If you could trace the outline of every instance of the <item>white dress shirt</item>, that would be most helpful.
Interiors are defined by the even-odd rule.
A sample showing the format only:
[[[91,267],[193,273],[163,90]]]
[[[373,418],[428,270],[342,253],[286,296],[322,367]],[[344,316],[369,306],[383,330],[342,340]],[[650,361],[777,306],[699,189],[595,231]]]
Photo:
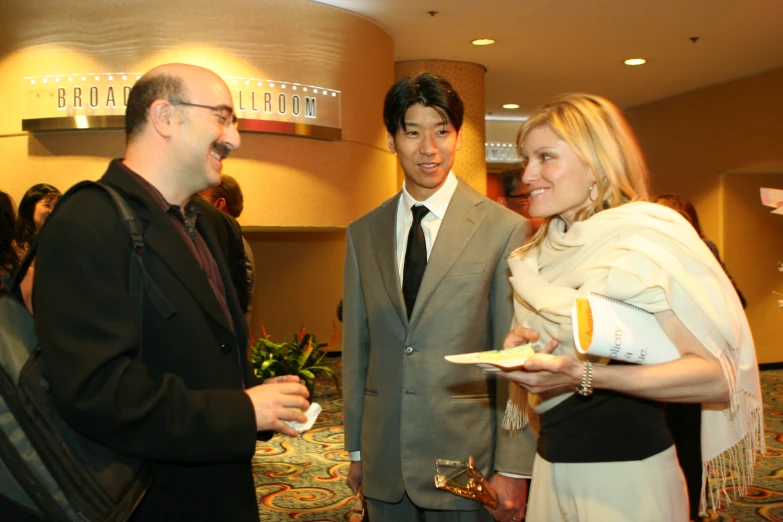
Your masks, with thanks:
[[[424,233],[428,260],[444,216],[458,184],[456,177],[451,171],[440,189],[424,201],[419,202],[410,195],[406,188],[407,181],[403,183],[402,194],[398,202],[396,225],[396,248],[400,285],[402,286],[404,263],[407,246],[408,237],[413,220],[411,208],[415,205],[425,205],[429,211],[422,220],[422,228]]]

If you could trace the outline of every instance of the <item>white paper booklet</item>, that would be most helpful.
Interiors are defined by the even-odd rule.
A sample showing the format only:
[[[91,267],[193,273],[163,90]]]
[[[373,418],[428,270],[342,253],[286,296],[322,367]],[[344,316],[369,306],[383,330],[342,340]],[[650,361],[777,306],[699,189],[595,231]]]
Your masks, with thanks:
[[[653,314],[632,305],[597,294],[591,293],[587,299],[576,298],[572,310],[573,333],[576,347],[579,352],[636,364],[655,364],[671,361],[680,357],[679,352],[663,330]]]

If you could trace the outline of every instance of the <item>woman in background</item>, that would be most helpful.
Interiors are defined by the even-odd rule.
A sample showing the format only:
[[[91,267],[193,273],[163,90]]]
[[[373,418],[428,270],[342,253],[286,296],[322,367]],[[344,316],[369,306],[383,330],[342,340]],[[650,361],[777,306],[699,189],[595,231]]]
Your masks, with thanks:
[[[41,227],[50,214],[61,195],[60,191],[51,185],[45,184],[35,184],[25,193],[20,203],[14,233],[14,238],[17,250],[21,258],[28,250]]]
[[[509,258],[515,297],[515,326],[506,340],[506,347],[537,340],[547,346],[515,370],[495,373],[524,387],[528,394],[512,383],[512,401],[506,417],[509,428],[522,425],[528,405],[539,415],[539,436],[526,521],[682,522],[689,519],[686,489],[661,404],[665,402],[707,403],[702,412],[705,428],[702,442],[705,468],[720,477],[732,470],[740,492],[749,484],[756,451],[764,447],[760,387],[752,338],[737,296],[719,264],[683,217],[668,208],[648,202],[648,170],[631,129],[615,105],[598,96],[571,94],[555,99],[523,123],[518,137],[531,216],[545,218],[538,234]],[[571,314],[575,297],[587,297],[591,291],[650,311],[681,354],[679,359],[662,364],[634,365],[579,354],[574,347]],[[719,480],[707,488],[714,508],[727,487]]]
[[[8,277],[17,267],[19,262],[18,256],[13,243],[14,226],[16,218],[15,204],[10,196],[3,191],[0,191],[0,291],[3,287],[2,278]]]
[[[698,500],[700,496],[701,486],[703,480],[700,437],[701,429],[701,408],[699,404],[668,404],[666,410],[667,423],[674,439],[677,450],[678,459],[685,475],[691,507],[691,519],[698,517]],[[705,237],[702,231],[698,215],[692,203],[688,200],[676,194],[669,193],[656,196],[655,202],[668,207],[680,213],[691,225],[710,250],[723,269],[733,286],[744,310],[747,304],[745,299],[721,258],[717,247],[714,243]]]
[[[32,243],[57,202],[61,195],[60,191],[51,185],[45,184],[35,184],[25,193],[20,203],[14,230],[14,243],[20,261],[24,258]],[[32,263],[20,284],[21,295],[28,310],[33,314],[32,303],[32,291],[34,267]]]

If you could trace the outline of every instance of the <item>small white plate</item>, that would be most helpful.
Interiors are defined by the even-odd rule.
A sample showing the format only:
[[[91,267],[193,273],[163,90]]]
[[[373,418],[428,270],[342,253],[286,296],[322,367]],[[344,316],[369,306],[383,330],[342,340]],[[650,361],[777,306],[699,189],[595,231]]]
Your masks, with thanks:
[[[473,364],[485,370],[492,371],[501,371],[501,369],[507,369],[520,368],[529,357],[528,356],[494,361],[480,360],[478,357],[479,351],[474,353],[454,355],[445,356],[445,359],[450,362],[458,364]]]
[[[527,355],[511,358],[495,360],[486,360],[480,358],[480,354],[487,352],[472,352],[474,353],[450,355],[444,356],[447,361],[458,364],[474,364],[485,370],[492,371],[501,371],[501,369],[508,369],[519,368],[531,356]]]

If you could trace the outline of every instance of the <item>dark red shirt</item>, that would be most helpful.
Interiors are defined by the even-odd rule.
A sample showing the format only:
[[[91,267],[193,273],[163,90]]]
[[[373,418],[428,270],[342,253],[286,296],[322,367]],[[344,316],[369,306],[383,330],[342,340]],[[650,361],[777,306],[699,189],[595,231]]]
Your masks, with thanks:
[[[233,331],[234,327],[228,306],[225,291],[225,285],[215,260],[206,243],[196,227],[197,218],[202,214],[192,202],[188,201],[183,210],[180,206],[168,203],[158,189],[141,176],[130,169],[120,160],[119,165],[148,192],[167,216],[177,232],[182,238],[207,278],[210,286],[229,324]]]

